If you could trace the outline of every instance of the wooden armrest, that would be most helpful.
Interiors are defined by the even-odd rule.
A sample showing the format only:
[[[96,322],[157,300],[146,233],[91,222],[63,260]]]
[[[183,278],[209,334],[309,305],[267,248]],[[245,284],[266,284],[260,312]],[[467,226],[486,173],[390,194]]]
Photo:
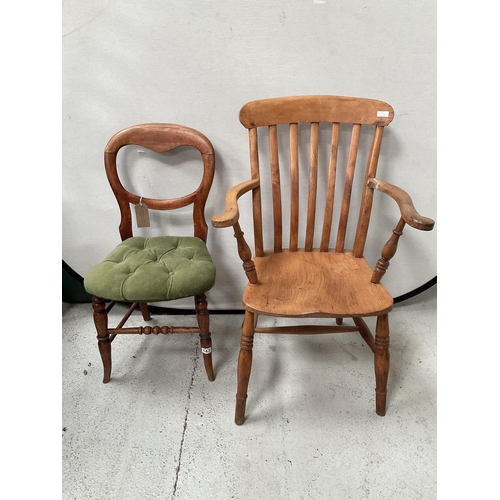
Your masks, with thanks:
[[[237,201],[241,196],[247,192],[260,186],[260,179],[253,179],[239,184],[228,190],[226,194],[226,203],[225,212],[222,214],[216,215],[212,217],[212,225],[219,228],[233,226],[238,222],[239,216],[239,211]]]
[[[433,229],[435,222],[431,219],[420,215],[416,210],[413,204],[411,197],[402,189],[389,183],[374,178],[368,179],[368,187],[378,190],[388,195],[396,201],[401,211],[401,216],[406,223],[414,228],[426,231],[429,231]]]

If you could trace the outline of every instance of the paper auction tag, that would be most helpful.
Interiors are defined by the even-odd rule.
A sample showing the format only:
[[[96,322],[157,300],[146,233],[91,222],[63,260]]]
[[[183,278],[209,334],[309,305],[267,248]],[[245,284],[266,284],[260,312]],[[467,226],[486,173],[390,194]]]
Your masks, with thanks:
[[[141,202],[137,205],[135,205],[135,211],[136,215],[137,227],[150,227],[150,224],[149,213],[147,205]]]

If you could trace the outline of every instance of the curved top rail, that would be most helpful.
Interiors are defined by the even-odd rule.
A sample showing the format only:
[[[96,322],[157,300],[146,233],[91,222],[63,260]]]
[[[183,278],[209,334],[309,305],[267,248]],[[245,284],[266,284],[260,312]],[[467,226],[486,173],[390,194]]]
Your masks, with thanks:
[[[108,142],[105,149],[105,153],[112,154],[116,154],[123,146],[130,145],[137,145],[159,153],[167,152],[177,147],[184,146],[192,146],[199,150],[201,154],[208,155],[214,155],[214,150],[212,144],[206,136],[194,129],[180,125],[163,123],[151,123],[149,124],[135,125],[122,130],[116,133]]]
[[[151,209],[160,210],[171,210],[194,204],[193,211],[194,235],[206,241],[207,227],[204,215],[204,207],[213,181],[215,166],[215,156],[213,147],[208,138],[196,130],[181,125],[160,123],[149,123],[151,124],[134,125],[118,132],[111,138],[105,148],[104,159],[105,169],[108,180],[119,205],[121,213],[121,220],[119,228],[122,240],[132,236],[132,218],[129,204],[137,205],[143,202]],[[196,148],[201,154],[203,166],[203,173],[201,182],[194,192],[181,197],[168,199],[158,199],[143,197],[128,191],[123,185],[119,178],[117,166],[117,153],[125,145],[135,145],[149,149],[157,153],[163,153],[182,146],[190,146]]]
[[[274,98],[252,101],[244,105],[240,111],[239,118],[241,123],[247,128],[290,123],[311,122],[352,123],[385,126],[389,124],[394,117],[394,110],[390,105],[382,101],[373,99],[328,95],[318,95],[314,96],[298,96]]]

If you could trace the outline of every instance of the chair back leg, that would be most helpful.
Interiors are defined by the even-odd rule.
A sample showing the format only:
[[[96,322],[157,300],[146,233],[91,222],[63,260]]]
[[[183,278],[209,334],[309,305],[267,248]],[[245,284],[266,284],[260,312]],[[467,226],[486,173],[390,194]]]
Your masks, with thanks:
[[[150,321],[151,319],[151,317],[149,309],[147,303],[140,303],[139,305],[144,321]]]

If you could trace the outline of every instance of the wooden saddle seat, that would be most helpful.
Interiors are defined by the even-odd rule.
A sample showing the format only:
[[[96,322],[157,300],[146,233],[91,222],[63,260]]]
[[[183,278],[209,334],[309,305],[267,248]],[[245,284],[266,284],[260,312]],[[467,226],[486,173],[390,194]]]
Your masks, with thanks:
[[[394,110],[389,104],[378,100],[352,97],[323,95],[319,96],[294,96],[257,100],[245,104],[240,111],[240,122],[248,130],[251,178],[227,190],[225,213],[212,217],[214,227],[233,227],[239,254],[249,282],[244,291],[242,300],[245,311],[238,362],[238,385],[236,398],[235,421],[238,426],[244,422],[248,385],[251,371],[254,333],[287,333],[298,334],[358,332],[374,354],[376,389],[376,413],[385,416],[389,359],[389,330],[388,315],[393,303],[392,297],[380,282],[396,250],[405,225],[426,231],[433,229],[434,221],[419,214],[405,191],[376,177],[384,128],[393,120]],[[398,204],[400,216],[373,270],[365,259],[364,254],[375,190],[391,197]],[[335,325],[310,325],[258,327],[258,315],[299,318],[304,317],[335,318]],[[252,192],[254,250],[250,249],[240,225],[239,197]],[[362,318],[377,316],[375,337]],[[363,158],[367,165],[361,178],[355,175],[358,158]],[[357,221],[353,216],[352,201],[358,198]],[[344,325],[344,318],[352,318],[354,326]]]
[[[257,314],[285,317],[333,317],[342,318],[362,316],[376,316],[391,311],[393,298],[381,283],[376,284],[370,283],[373,271],[363,257],[357,259],[350,252],[340,253],[316,251],[307,252],[303,251],[271,253],[262,257],[255,257],[254,261],[259,281],[256,285],[248,284],[243,295],[243,302],[245,309]]]
[[[121,215],[119,230],[121,241],[104,259],[89,270],[84,279],[84,287],[93,297],[94,322],[97,330],[98,345],[104,369],[103,383],[109,382],[111,375],[111,344],[119,334],[199,334],[201,350],[208,379],[212,381],[215,377],[212,362],[212,345],[206,295],[215,283],[216,270],[206,245],[207,227],[204,210],[215,172],[215,157],[213,147],[207,137],[194,129],[176,124],[152,123],[131,126],[114,134],[106,145],[104,159],[106,174],[119,206]],[[132,145],[148,149],[156,153],[165,153],[180,147],[195,148],[201,155],[202,176],[201,181],[194,191],[178,198],[160,199],[144,197],[125,188],[118,174],[117,155],[123,147]],[[167,212],[173,218],[172,211],[186,207],[192,207],[193,236],[166,235],[147,237],[133,235],[131,206]],[[138,305],[146,322],[151,320],[148,303],[169,301],[193,296],[198,326],[156,326],[125,327],[126,323]],[[132,302],[131,306],[116,327],[108,327],[108,314],[117,302]],[[131,167],[127,161],[123,161],[120,170],[121,174]]]

